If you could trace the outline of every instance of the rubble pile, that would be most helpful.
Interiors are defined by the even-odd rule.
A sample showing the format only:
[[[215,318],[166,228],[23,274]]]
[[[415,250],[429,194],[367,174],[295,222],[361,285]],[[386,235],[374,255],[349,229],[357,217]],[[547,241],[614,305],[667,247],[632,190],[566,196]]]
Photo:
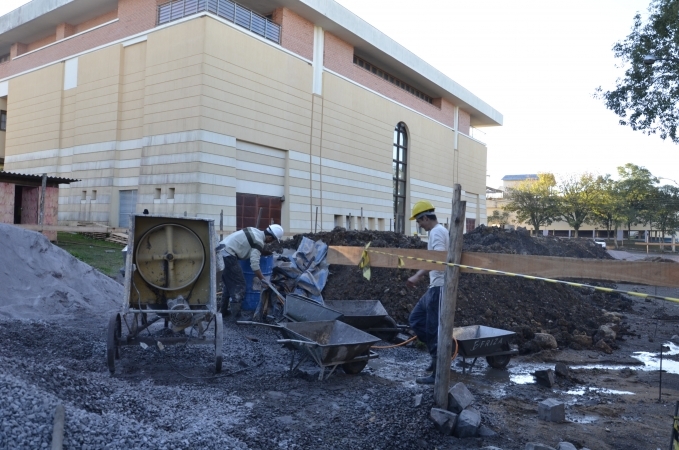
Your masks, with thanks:
[[[618,294],[607,294],[597,291],[519,278],[463,273],[459,282],[455,326],[484,325],[517,332],[517,341],[523,353],[533,352],[541,349],[532,341],[536,333],[552,334],[561,348],[586,349],[598,342],[593,339],[602,325],[614,325],[619,336],[626,332],[619,316],[613,317],[606,312],[623,312],[631,308],[631,301]],[[406,288],[406,280],[415,272],[411,270],[372,267],[370,281],[366,280],[359,269],[353,266],[331,265],[327,283],[322,293],[326,300],[357,299],[379,299],[389,313],[398,323],[407,324],[409,313],[428,287],[424,282],[415,289]],[[588,238],[572,239],[553,237],[532,237],[524,230],[505,231],[495,227],[481,226],[464,235],[464,252],[501,253],[566,257],[611,259],[607,252]],[[365,246],[369,241],[372,247],[415,248],[426,249],[426,243],[416,236],[408,236],[392,232],[365,231],[348,231],[341,227],[330,232],[310,233],[296,236],[272,247],[272,251],[296,247],[303,237],[323,241],[330,246]],[[616,348],[615,339],[603,338],[609,347]]]

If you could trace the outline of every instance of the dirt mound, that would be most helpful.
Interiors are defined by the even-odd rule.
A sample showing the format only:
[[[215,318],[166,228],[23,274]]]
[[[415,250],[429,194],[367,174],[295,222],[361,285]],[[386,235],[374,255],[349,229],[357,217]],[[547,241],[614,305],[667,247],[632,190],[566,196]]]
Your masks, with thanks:
[[[2,300],[0,304],[0,317],[19,319],[34,319],[47,320],[83,314],[89,315],[106,313],[121,306],[123,295],[123,286],[90,266],[78,260],[65,251],[54,245],[42,234],[6,224],[0,224],[0,286],[2,286]]]
[[[620,312],[630,309],[631,301],[617,294],[606,294],[589,289],[581,289],[563,285],[512,277],[471,274],[462,274],[459,283],[455,326],[485,325],[517,332],[517,342],[525,353],[535,350],[530,341],[537,332],[553,333],[560,347],[583,348],[583,340],[578,335],[594,336],[600,326],[612,321],[606,311]],[[360,270],[353,266],[330,265],[328,281],[322,295],[328,300],[355,299],[379,299],[389,313],[398,323],[407,324],[409,313],[428,287],[425,282],[414,289],[406,289],[406,281],[415,271],[384,268],[372,268],[370,281],[364,279]],[[502,253],[567,257],[612,259],[605,250],[588,239],[563,239],[552,237],[532,237],[524,231],[503,231],[493,227],[481,226],[464,235],[464,251],[471,252]],[[426,248],[426,243],[416,236],[407,236],[391,232],[367,231],[347,231],[341,227],[329,232],[298,235],[272,248],[275,252],[285,248],[297,248],[303,236],[315,240],[321,239],[329,245],[363,246],[371,241],[371,247]]]

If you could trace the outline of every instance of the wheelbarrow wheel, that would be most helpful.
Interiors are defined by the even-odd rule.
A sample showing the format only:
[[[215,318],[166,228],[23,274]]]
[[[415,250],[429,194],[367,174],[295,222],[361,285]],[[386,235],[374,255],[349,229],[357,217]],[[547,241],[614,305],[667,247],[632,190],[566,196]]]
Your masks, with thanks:
[[[107,341],[107,363],[109,370],[112,375],[115,373],[115,359],[120,359],[120,353],[119,351],[121,335],[121,321],[120,314],[116,314],[111,317],[109,321]]]
[[[493,368],[498,369],[505,369],[511,359],[511,355],[496,355],[494,356],[487,356],[486,359],[487,363]]]
[[[390,342],[395,339],[399,332],[396,321],[389,316],[387,316],[379,322],[375,327],[384,329],[389,328],[394,330],[377,331],[372,334],[377,337],[386,342]]]
[[[223,358],[222,354],[223,336],[223,320],[220,312],[215,315],[215,373],[221,373],[222,369]]]
[[[359,373],[365,368],[368,363],[368,359],[365,360],[347,363],[342,364],[341,366],[343,370],[346,374],[354,375]],[[369,352],[364,354],[369,356]]]

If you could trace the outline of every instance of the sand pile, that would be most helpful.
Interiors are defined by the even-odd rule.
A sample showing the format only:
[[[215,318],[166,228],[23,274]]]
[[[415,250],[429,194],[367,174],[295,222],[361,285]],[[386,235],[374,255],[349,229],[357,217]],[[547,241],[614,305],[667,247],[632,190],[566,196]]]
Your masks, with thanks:
[[[12,225],[0,224],[0,318],[29,319],[41,319],[45,320],[86,315],[106,315],[121,308],[123,296],[123,286],[90,266],[78,260],[65,251],[50,243],[46,237],[39,233],[22,229]]]

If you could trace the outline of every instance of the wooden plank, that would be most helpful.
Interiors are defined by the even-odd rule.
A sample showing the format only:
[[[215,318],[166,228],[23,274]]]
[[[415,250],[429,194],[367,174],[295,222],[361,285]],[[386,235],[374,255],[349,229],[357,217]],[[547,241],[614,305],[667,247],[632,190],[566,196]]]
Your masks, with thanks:
[[[15,224],[15,226],[26,229],[36,231],[53,231],[72,232],[79,233],[86,232],[107,233],[109,228],[100,226],[96,227],[70,226],[47,225],[29,224]]]
[[[461,264],[470,266],[540,277],[560,279],[583,279],[679,288],[679,264],[654,262],[570,258],[524,255],[467,252],[463,252]],[[446,261],[447,253],[415,249],[383,248],[371,248],[370,259],[372,267],[386,267],[397,268],[398,260],[396,256],[383,255],[378,252],[442,261]],[[358,265],[363,248],[359,247],[329,246],[327,260],[329,264],[350,265]],[[407,269],[441,269],[440,265],[406,259],[402,259]],[[485,273],[468,269],[461,269],[466,273]]]

